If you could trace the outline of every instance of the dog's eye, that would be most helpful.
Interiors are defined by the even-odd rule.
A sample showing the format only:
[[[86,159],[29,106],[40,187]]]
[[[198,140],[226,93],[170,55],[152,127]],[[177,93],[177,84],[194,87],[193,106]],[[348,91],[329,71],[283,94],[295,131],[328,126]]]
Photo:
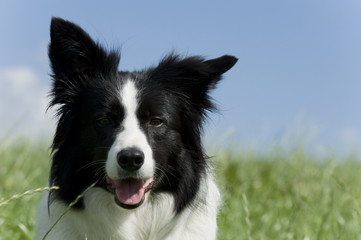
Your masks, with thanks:
[[[100,126],[109,126],[113,124],[112,120],[110,118],[104,117],[105,118],[101,118],[97,120],[97,124]]]
[[[157,127],[162,125],[163,123],[162,119],[158,118],[152,118],[152,120],[151,118],[149,123],[152,127],[153,126]]]

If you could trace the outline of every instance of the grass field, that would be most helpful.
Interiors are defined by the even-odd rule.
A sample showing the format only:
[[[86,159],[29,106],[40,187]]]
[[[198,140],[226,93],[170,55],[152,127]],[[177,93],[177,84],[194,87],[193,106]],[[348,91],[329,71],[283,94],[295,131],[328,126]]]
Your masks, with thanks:
[[[219,239],[223,240],[248,239],[296,239],[305,240],[328,239],[346,240],[361,239],[361,160],[356,156],[351,156],[341,160],[331,156],[320,159],[307,155],[301,148],[286,153],[279,150],[271,151],[267,154],[259,155],[251,151],[247,152],[221,151],[214,157],[219,183],[223,193],[224,203],[219,216]],[[9,199],[15,194],[42,187],[47,181],[49,164],[49,144],[41,144],[19,139],[15,141],[0,141],[0,240],[7,239],[32,239],[36,221],[35,215],[38,202],[41,197],[41,193],[35,193],[12,200],[4,204],[5,200]]]

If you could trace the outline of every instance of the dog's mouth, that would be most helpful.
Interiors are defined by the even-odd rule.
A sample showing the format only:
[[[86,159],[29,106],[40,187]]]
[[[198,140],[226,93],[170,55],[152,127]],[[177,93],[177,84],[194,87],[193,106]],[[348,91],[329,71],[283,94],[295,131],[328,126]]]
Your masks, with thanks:
[[[115,202],[120,206],[127,209],[133,209],[139,207],[144,201],[146,192],[150,190],[154,182],[154,178],[152,177],[146,180],[142,179],[129,178],[116,180],[113,180],[107,176],[106,178],[107,188],[110,192],[114,193],[115,197]]]

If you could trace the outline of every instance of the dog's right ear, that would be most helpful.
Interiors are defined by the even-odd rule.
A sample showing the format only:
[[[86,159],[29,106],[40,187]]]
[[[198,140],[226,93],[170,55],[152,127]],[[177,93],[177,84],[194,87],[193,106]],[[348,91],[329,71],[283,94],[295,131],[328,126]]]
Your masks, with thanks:
[[[85,75],[90,75],[96,73],[96,72],[105,73],[112,71],[117,71],[119,60],[118,54],[114,52],[107,53],[101,46],[92,40],[90,36],[85,31],[75,24],[60,18],[52,18],[51,25],[51,43],[50,41],[48,52],[51,63],[52,70],[55,77],[71,79],[76,76]]]

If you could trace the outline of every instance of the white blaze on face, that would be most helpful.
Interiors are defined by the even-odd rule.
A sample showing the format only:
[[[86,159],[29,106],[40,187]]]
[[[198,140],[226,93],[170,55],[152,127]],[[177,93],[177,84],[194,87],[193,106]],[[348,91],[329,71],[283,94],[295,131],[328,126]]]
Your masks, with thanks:
[[[106,162],[106,172],[108,176],[112,179],[119,179],[123,177],[127,173],[118,165],[117,158],[117,154],[122,150],[128,148],[134,147],[140,149],[144,154],[144,163],[140,169],[138,170],[137,175],[141,178],[147,179],[153,176],[155,164],[153,159],[151,147],[148,143],[145,133],[141,129],[137,118],[136,113],[138,106],[137,97],[138,91],[134,83],[130,80],[127,80],[120,91],[120,101],[123,106],[125,111],[125,115],[122,123],[121,124],[123,130],[117,135],[115,140],[108,154],[108,158]]]

